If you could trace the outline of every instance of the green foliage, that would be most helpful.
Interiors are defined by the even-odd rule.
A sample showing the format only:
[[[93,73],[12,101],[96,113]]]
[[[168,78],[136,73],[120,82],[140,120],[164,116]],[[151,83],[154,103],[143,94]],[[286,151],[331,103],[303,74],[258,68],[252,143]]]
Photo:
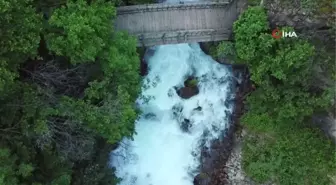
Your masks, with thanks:
[[[11,156],[10,151],[8,148],[1,148],[0,151],[0,165],[1,163],[0,170],[0,184],[11,184],[15,185],[18,184],[18,179],[15,172],[16,168],[15,161],[16,163],[16,158],[15,156]]]
[[[308,184],[313,185],[329,184],[330,182],[327,175],[335,169],[335,156],[334,145],[324,137],[320,131],[309,129],[298,129],[294,130],[287,130],[283,135],[279,135],[275,138],[269,137],[249,137],[244,140],[245,145],[243,148],[243,160],[244,168],[248,174],[252,176],[259,182],[263,182],[271,180],[277,184],[292,185]]]
[[[1,31],[0,52],[0,93],[4,93],[1,91],[7,87],[18,76],[16,72],[18,65],[27,57],[35,57],[40,39],[39,35],[42,28],[41,19],[42,18],[40,14],[36,14],[34,9],[31,5],[31,1],[29,0],[20,1],[16,0],[10,1],[4,0],[0,0],[0,17]],[[23,29],[21,26],[25,25]]]
[[[22,0],[24,1],[14,0],[9,1],[5,0],[0,0],[0,14],[1,32],[0,51],[1,59],[13,59],[15,63],[20,62],[14,60],[21,60],[25,57],[31,57],[36,55],[37,49],[40,39],[39,35],[42,28],[42,22],[41,24],[42,17],[40,14],[36,14],[34,7],[31,6],[31,0]]]
[[[115,9],[112,3],[107,3],[103,1],[95,1],[89,5],[88,3],[83,0],[75,2],[71,1],[65,6],[55,10],[49,20],[50,28],[54,31],[47,34],[48,48],[57,54],[70,57],[72,63],[89,62],[93,62],[95,58],[106,46],[108,38],[110,37],[112,29],[112,20],[115,16]]]
[[[307,129],[306,118],[312,115],[315,111],[322,110],[328,107],[333,96],[334,90],[320,89],[314,83],[314,68],[319,65],[324,65],[316,58],[320,55],[315,52],[314,46],[307,41],[295,38],[275,39],[271,37],[271,31],[268,25],[266,13],[262,7],[249,7],[234,24],[234,43],[221,43],[217,50],[218,54],[227,55],[233,55],[235,62],[248,65],[251,75],[251,79],[258,88],[247,97],[248,112],[241,117],[242,121],[249,131],[258,136],[246,139],[244,150],[244,168],[251,177],[260,182],[271,180],[279,184],[329,184],[328,172],[334,171],[336,161],[335,154],[330,143],[313,129]],[[281,28],[287,30],[292,28]]]
[[[234,23],[235,42],[236,58],[243,63],[247,63],[248,66],[252,74],[252,79],[256,84],[265,85],[269,83],[270,77],[279,80],[283,80],[293,85],[298,83],[305,84],[304,80],[309,81],[310,79],[309,75],[311,71],[313,62],[311,59],[314,54],[314,47],[305,41],[297,39],[282,39],[278,40],[273,38],[270,33],[265,11],[260,7],[254,7],[249,9]],[[284,30],[288,30],[288,28],[283,28]]]
[[[72,183],[74,185],[111,185],[116,184],[118,183],[120,179],[116,178],[114,178],[114,169],[110,168],[108,163],[106,163],[106,158],[109,158],[110,152],[113,149],[112,146],[105,143],[101,140],[98,140],[95,151],[95,153],[87,164],[81,166],[76,170],[76,174],[73,176]]]
[[[0,59],[0,92],[2,92],[6,87],[6,85],[13,83],[14,80],[18,75],[10,70],[8,67],[7,61]]]
[[[116,143],[124,136],[131,136],[134,131],[134,123],[133,123],[137,116],[137,113],[134,109],[130,98],[125,91],[119,88],[116,96],[109,94],[104,98],[104,102],[99,107],[82,100],[74,100],[68,97],[64,97],[60,102],[59,106],[55,109],[48,112],[48,115],[53,116],[57,116],[66,117],[71,120],[75,120],[75,122],[83,123],[94,132],[98,135],[105,138],[112,144]]]
[[[34,169],[32,165],[33,164],[20,164],[18,170],[18,174],[22,176],[22,177],[26,177],[30,176],[32,172]]]
[[[238,57],[243,60],[255,60],[263,54],[258,52],[259,51],[269,52],[270,48],[275,41],[267,31],[268,31],[269,27],[267,20],[267,16],[265,10],[260,7],[254,7],[246,10],[239,18],[239,20],[234,23],[233,27],[235,35],[234,34],[235,40],[235,46]]]
[[[196,87],[198,84],[198,80],[194,78],[192,79],[187,81],[187,86],[192,87]]]
[[[312,10],[314,8],[318,7],[319,2],[316,0],[302,0],[300,1],[301,3],[301,7],[306,10]]]
[[[51,185],[70,185],[71,179],[71,177],[67,174],[63,174],[65,175],[62,175],[56,179],[51,182]]]
[[[224,41],[220,43],[217,47],[216,53],[215,56],[218,57],[227,56],[225,57],[234,58],[236,55],[235,51],[236,52],[234,43],[228,41]]]
[[[107,164],[112,145],[116,144],[123,137],[131,137],[134,132],[134,123],[139,111],[133,106],[140,89],[139,60],[136,48],[136,40],[125,33],[114,32],[112,22],[115,15],[115,8],[111,2],[99,1],[90,2],[82,1],[70,1],[63,7],[53,6],[50,12],[37,12],[48,8],[41,8],[41,2],[34,1],[35,7],[32,1],[0,1],[0,19],[2,36],[0,58],[0,185],[67,185],[71,184],[110,185],[116,184],[118,179],[114,177],[113,170],[109,168]]]
[[[336,75],[335,66],[335,62],[336,53],[334,52],[334,48],[330,48],[326,49],[327,46],[324,45],[324,43],[319,43],[319,48],[317,48],[318,50],[316,58],[319,59],[319,63],[321,63],[321,67],[323,71],[326,71],[326,73],[331,75],[331,79],[335,81],[336,80],[335,75]],[[332,77],[333,76],[335,77]]]
[[[140,90],[139,81],[140,83],[140,78],[139,73],[140,67],[139,62],[140,64],[139,56],[136,50],[136,46],[137,42],[135,38],[128,35],[122,32],[119,32],[114,35],[112,41],[111,39],[112,44],[108,47],[106,52],[102,56],[101,64],[104,73],[108,78],[109,83],[114,82],[112,83],[117,83],[120,88],[125,91],[130,95],[131,101],[135,100]],[[118,75],[122,73],[124,75]]]

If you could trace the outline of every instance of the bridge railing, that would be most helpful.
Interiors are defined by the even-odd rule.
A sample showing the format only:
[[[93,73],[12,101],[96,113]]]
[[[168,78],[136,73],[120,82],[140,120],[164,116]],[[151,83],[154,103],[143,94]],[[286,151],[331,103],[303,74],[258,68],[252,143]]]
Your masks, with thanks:
[[[156,4],[135,5],[129,6],[118,7],[117,10],[117,15],[130,14],[146,12],[164,11],[171,10],[176,10],[197,9],[204,9],[217,8],[221,8],[226,6],[232,2],[232,0],[222,0],[219,2],[205,2],[207,3],[201,2],[189,2],[173,4],[164,3]]]
[[[222,29],[218,30],[214,29],[203,29],[201,30],[193,30],[169,32],[160,32],[152,33],[134,34],[136,35],[138,39],[138,46],[151,46],[161,44],[186,43],[184,42],[195,42],[204,41],[202,42],[211,41],[226,40],[229,38],[232,31],[229,29]]]

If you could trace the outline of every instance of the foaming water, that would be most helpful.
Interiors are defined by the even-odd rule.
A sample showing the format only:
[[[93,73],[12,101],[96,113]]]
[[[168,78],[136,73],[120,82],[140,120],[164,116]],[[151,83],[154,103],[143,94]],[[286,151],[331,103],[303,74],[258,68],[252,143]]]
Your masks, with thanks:
[[[116,168],[116,175],[124,180],[119,185],[192,185],[194,176],[196,175],[200,164],[200,152],[202,146],[210,146],[211,140],[219,138],[228,126],[228,118],[232,111],[231,105],[226,101],[232,94],[230,89],[231,85],[231,73],[228,68],[215,62],[212,58],[204,54],[201,50],[198,44],[180,44],[176,45],[165,45],[155,47],[155,53],[148,60],[149,71],[144,83],[141,96],[138,98],[137,103],[143,112],[136,124],[136,133],[133,140],[124,139],[119,147],[111,153],[111,165]],[[183,99],[178,96],[174,87],[183,87],[184,81],[190,76],[198,77],[199,94],[188,99]]]

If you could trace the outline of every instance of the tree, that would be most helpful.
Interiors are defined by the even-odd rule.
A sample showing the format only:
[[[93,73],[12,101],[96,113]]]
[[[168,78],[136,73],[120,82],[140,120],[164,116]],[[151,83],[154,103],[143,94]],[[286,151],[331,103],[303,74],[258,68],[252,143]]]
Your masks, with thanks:
[[[83,0],[77,1],[69,1],[66,6],[63,6],[53,11],[51,16],[48,22],[50,26],[46,37],[49,50],[55,52],[56,55],[69,57],[72,64],[87,62],[94,62],[96,58],[107,46],[109,38],[113,30],[111,18],[112,20],[115,16],[115,9],[112,3],[99,0],[89,4]]]
[[[277,40],[271,37],[271,32],[268,24],[265,10],[260,7],[249,7],[234,24],[233,28],[234,36],[234,43],[223,42],[219,46],[217,51],[219,55],[230,55],[237,63],[244,64],[248,67],[251,74],[251,79],[258,88],[248,96],[246,103],[249,111],[241,117],[242,121],[253,136],[244,139],[245,145],[243,151],[244,155],[243,162],[245,171],[255,179],[260,182],[271,180],[278,184],[325,184],[329,182],[328,172],[335,168],[336,159],[332,144],[324,141],[323,136],[317,131],[305,124],[308,116],[312,115],[315,111],[324,109],[329,106],[333,91],[316,88],[314,83],[314,68],[317,63],[315,49],[307,40],[291,38]],[[287,27],[282,29],[292,29]]]
[[[0,2],[0,19],[1,29],[0,54],[0,92],[7,88],[8,84],[14,81],[15,78],[18,77],[18,73],[17,69],[19,64],[29,57],[35,57],[40,39],[39,35],[42,29],[42,17],[40,14],[36,14],[34,9],[31,4],[30,0],[19,1],[17,0],[10,1],[2,0]]]
[[[115,8],[113,3],[102,1],[87,2],[82,0],[66,2],[66,6],[56,6],[51,8],[51,12],[37,12],[45,9],[36,1],[36,8],[31,1],[0,1],[0,10],[2,27],[0,31],[2,35],[0,57],[0,133],[0,180],[1,184],[67,185],[72,184],[112,184],[117,182],[107,163],[112,145],[116,144],[123,137],[131,137],[134,131],[134,123],[138,113],[134,103],[140,89],[139,60],[136,50],[136,40],[127,34],[113,31],[112,20],[115,15]],[[102,157],[97,160],[98,153]]]

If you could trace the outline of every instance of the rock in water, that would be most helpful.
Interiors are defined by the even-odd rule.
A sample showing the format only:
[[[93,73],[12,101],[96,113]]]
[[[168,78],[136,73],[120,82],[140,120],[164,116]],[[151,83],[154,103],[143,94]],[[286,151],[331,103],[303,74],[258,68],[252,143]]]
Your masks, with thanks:
[[[210,176],[209,178],[208,174],[204,173],[199,173],[199,174],[195,176],[193,183],[195,185],[210,185],[210,180],[211,182]]]
[[[184,132],[189,132],[189,130],[192,126],[192,124],[191,124],[189,119],[185,119],[184,117],[184,119],[180,125],[181,130]]]
[[[184,99],[188,99],[192,97],[193,96],[197,95],[199,92],[199,90],[197,86],[193,86],[195,87],[183,87],[177,90],[177,94],[182,98]]]
[[[202,111],[202,107],[200,106],[199,106],[194,109],[192,110],[201,111]]]
[[[148,73],[148,66],[144,58],[142,60],[141,58],[140,67],[140,75],[142,76],[146,76]]]
[[[189,77],[184,83],[184,87],[183,87],[179,89],[177,89],[177,93],[180,97],[184,99],[188,99],[193,96],[198,94],[199,92],[199,90],[197,84],[198,83],[197,79],[193,78],[194,77]]]

